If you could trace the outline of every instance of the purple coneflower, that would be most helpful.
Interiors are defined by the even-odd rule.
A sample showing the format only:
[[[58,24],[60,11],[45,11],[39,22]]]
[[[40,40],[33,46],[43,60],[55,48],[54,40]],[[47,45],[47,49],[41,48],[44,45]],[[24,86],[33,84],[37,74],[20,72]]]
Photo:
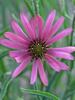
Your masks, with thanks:
[[[63,70],[67,70],[70,68],[67,65],[62,62],[59,61],[55,58],[63,58],[68,60],[72,60],[75,58],[70,54],[75,51],[75,47],[68,47],[52,48],[51,45],[61,39],[68,35],[72,32],[72,28],[68,28],[62,31],[57,34],[55,34],[59,29],[63,23],[64,21],[64,17],[60,17],[56,22],[53,26],[53,24],[55,17],[56,13],[54,9],[49,15],[46,21],[45,26],[43,26],[43,19],[39,15],[32,18],[31,21],[28,21],[28,20],[24,13],[21,13],[20,18],[23,25],[25,29],[27,34],[26,35],[16,21],[12,21],[11,26],[12,24],[12,28],[14,32],[15,33],[11,32],[7,32],[4,34],[5,38],[0,40],[1,45],[5,46],[9,48],[12,48],[13,50],[9,52],[9,55],[14,58],[17,62],[18,63],[20,63],[20,65],[14,70],[12,74],[12,78],[14,78],[18,76],[26,67],[31,61],[32,63],[32,67],[31,78],[30,83],[33,84],[35,83],[37,76],[38,72],[40,77],[40,78],[42,82],[44,85],[48,85],[48,80],[46,74],[44,70],[43,63],[45,61],[49,64],[51,68],[58,72],[62,71]]]

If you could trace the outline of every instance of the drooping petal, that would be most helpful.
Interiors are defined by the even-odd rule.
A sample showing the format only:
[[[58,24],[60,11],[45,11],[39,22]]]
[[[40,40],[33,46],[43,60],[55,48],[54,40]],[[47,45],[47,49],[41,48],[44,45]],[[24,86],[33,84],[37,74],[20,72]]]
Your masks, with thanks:
[[[32,69],[31,76],[30,84],[34,84],[37,78],[37,71],[38,65],[37,67],[36,59],[33,63]]]
[[[11,41],[6,39],[3,39],[0,41],[1,45],[5,46],[9,48],[16,49],[24,49],[25,47],[25,45],[20,44],[16,42]]]
[[[53,26],[50,31],[50,32],[48,36],[50,37],[56,33],[59,29],[63,23],[64,21],[64,17],[63,16],[59,18]]]
[[[59,72],[62,70],[69,70],[69,66],[68,66],[64,63],[57,60],[53,57],[47,54],[45,55],[47,63],[56,71]]]
[[[52,48],[48,49],[48,51],[52,50],[52,51],[56,50],[54,51],[60,51],[64,52],[71,53],[75,51],[75,47],[71,46],[67,46],[69,47],[64,47],[56,48]]]
[[[21,21],[24,27],[28,33],[28,36],[32,38],[33,40],[35,37],[35,33],[34,28],[33,30],[27,18],[24,13],[21,13],[20,17],[21,19]]]
[[[58,72],[62,71],[61,70],[60,66],[59,65],[53,57],[47,54],[45,54],[45,58],[47,62],[51,67],[53,69]]]
[[[60,63],[61,69],[62,70],[69,70],[69,66],[62,62],[58,61],[59,65]]]
[[[41,80],[43,83],[43,84],[47,86],[48,84],[48,80],[45,72],[44,69],[43,65],[40,59],[37,60],[38,69]]]
[[[27,51],[23,50],[18,50],[14,51],[10,51],[9,53],[10,57],[13,57],[24,56],[24,54],[27,54]]]
[[[46,53],[48,53],[52,56],[60,58],[63,58],[69,60],[74,60],[74,58],[71,54],[66,52],[53,50],[50,50]]]
[[[29,62],[30,62],[30,59],[25,59],[14,71],[12,74],[12,78],[14,78],[18,76],[26,67]]]
[[[73,28],[68,28],[59,33],[55,36],[46,42],[48,43],[46,44],[50,45],[65,37],[69,35],[70,33],[71,35],[72,29]]]
[[[16,33],[21,37],[25,39],[26,39],[27,36],[26,35],[21,28],[16,21],[12,21],[11,24],[14,31]]]
[[[55,18],[56,12],[54,9],[53,12],[52,10],[48,17],[46,21],[46,22],[43,33],[42,32],[42,37],[46,38],[46,34],[48,34],[52,26],[53,22]]]
[[[23,55],[22,55],[14,57],[14,58],[18,64],[19,63],[20,63],[25,59],[31,56],[29,54],[25,54]]]

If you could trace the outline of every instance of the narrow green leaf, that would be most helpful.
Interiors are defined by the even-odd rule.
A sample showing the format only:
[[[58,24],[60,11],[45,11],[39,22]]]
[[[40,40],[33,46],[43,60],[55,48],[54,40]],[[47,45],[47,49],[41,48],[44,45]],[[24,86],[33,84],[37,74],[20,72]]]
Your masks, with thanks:
[[[0,95],[0,100],[4,100],[3,99],[5,96],[7,92],[8,87],[10,84],[12,80],[13,79],[9,78],[6,80],[5,81],[1,90]]]
[[[39,15],[39,0],[32,0],[32,4],[34,13],[35,15]]]
[[[37,95],[49,98],[53,98],[53,100],[59,100],[59,98],[55,95],[51,93],[38,90],[34,90],[21,88],[22,91],[33,95]]]
[[[27,6],[28,10],[33,17],[34,15],[34,14],[32,9],[28,1],[29,0],[24,0],[25,5]]]

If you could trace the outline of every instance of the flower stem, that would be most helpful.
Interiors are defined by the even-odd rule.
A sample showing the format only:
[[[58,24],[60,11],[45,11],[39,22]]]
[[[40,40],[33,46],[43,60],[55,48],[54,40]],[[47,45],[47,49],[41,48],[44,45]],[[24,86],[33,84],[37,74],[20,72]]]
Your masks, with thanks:
[[[52,85],[54,82],[58,74],[57,72],[54,72],[49,82],[48,86],[47,86],[45,91],[48,92],[51,90],[52,86]],[[43,99],[44,100],[46,100],[45,96]]]
[[[67,80],[66,89],[62,96],[61,100],[63,100],[67,99],[66,96],[67,93],[68,95],[68,87],[71,88],[69,87],[71,80],[71,72],[74,66],[74,61],[71,61],[70,65],[71,67],[69,72],[68,73]],[[71,34],[70,45],[71,46],[73,46],[73,36],[75,24],[75,16],[74,14],[72,25],[73,30]],[[74,97],[72,96],[71,94],[70,98]]]
[[[34,86],[34,90],[39,90],[38,83],[37,81]],[[41,100],[43,99],[39,96],[36,96],[36,100]]]
[[[72,24],[72,28],[73,30],[71,34],[70,45],[71,47],[73,44],[73,36],[75,25],[75,15],[74,15]]]
[[[56,71],[55,74],[54,72],[49,82],[49,85],[46,87],[46,91],[50,91],[51,88],[53,83],[54,82],[57,75],[58,75]]]
[[[73,30],[71,34],[70,45],[71,46],[73,46],[73,36],[75,25],[75,15],[74,15],[72,24],[72,28]],[[71,66],[70,71],[71,72],[74,66],[74,61],[71,61],[70,66]],[[71,73],[68,77],[70,82],[71,82]],[[73,95],[71,95],[70,97],[72,100],[73,96]]]
[[[33,9],[34,11],[34,15],[39,15],[39,3],[38,5],[39,1],[40,0],[32,0]]]

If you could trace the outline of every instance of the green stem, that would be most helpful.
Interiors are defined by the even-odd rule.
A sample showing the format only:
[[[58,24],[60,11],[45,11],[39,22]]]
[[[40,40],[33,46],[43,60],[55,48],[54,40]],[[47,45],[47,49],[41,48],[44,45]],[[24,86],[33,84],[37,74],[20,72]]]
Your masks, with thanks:
[[[38,82],[36,82],[34,86],[34,90],[39,90],[38,87]],[[37,96],[37,100],[42,100],[40,96]]]
[[[56,71],[55,74],[54,72],[49,82],[49,84],[46,88],[46,91],[50,91],[51,88],[53,83],[54,82],[56,77],[58,74]]]
[[[69,72],[68,73],[68,77],[67,75],[68,78],[66,86],[67,86],[65,91],[62,96],[62,99],[60,100],[67,100],[65,98],[68,93],[68,88],[70,84],[71,80],[71,72],[74,66],[74,61],[71,61],[70,65],[71,67]],[[71,47],[73,44],[73,37],[74,29],[75,25],[74,27],[75,21],[75,16],[74,14],[73,23],[72,21],[72,26],[73,30],[71,34],[70,45]],[[71,96],[70,99],[72,96],[71,94]]]
[[[50,91],[55,80],[58,74],[57,72],[54,72],[49,82],[48,86],[47,86],[45,91],[48,92]],[[46,100],[45,96],[42,100]]]
[[[68,91],[70,80],[69,76],[70,78],[70,72],[68,72],[67,80],[66,87],[65,91],[64,91],[60,97],[60,100],[66,100],[65,97],[68,92]]]
[[[74,15],[72,24],[72,28],[73,30],[71,34],[70,45],[71,46],[73,46],[73,36],[74,30],[75,24],[74,26],[75,22],[75,15]],[[70,71],[71,72],[74,66],[74,61],[71,61],[70,66],[71,66]],[[68,76],[70,77],[68,77],[71,83],[71,75]],[[71,100],[72,100],[73,96],[73,95],[70,96]]]
[[[73,44],[73,36],[75,25],[75,15],[74,15],[72,24],[72,28],[73,30],[71,34],[70,45],[71,47]]]
[[[39,1],[40,0],[32,0],[32,2],[34,13],[35,15],[39,15],[39,3],[38,5]]]

